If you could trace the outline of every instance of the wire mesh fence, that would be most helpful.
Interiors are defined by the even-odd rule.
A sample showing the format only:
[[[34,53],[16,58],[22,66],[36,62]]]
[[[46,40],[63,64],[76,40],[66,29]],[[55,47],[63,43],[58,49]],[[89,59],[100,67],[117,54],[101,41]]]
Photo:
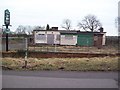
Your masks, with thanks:
[[[117,49],[116,49],[112,47],[113,48],[109,48],[106,46],[104,46],[100,49],[99,49],[96,47],[85,47],[81,46],[83,47],[79,46],[61,46],[57,45],[56,47],[54,46],[39,46],[29,47],[29,51],[33,51],[48,52],[61,52],[76,53],[117,53]]]
[[[8,42],[8,50],[11,51],[24,50],[25,50],[25,38],[23,37],[9,37]],[[6,38],[4,36],[2,39],[2,51],[6,51]]]
[[[119,40],[118,36],[107,36],[106,39],[106,46],[111,47],[113,47],[117,49],[119,44]]]
[[[29,40],[29,37],[28,40],[28,49],[29,51],[33,51],[48,52],[62,52],[77,53],[82,53],[80,52],[85,53],[114,53],[118,52],[118,37],[112,36],[112,37],[111,36],[107,37],[106,38],[106,43],[104,47],[103,45],[101,49],[99,49],[93,45],[94,46],[90,46],[90,44],[87,39],[86,42],[84,40],[84,44],[86,44],[85,46],[75,45],[69,45],[69,42],[68,45],[59,45],[57,44],[51,45],[43,44],[45,45],[41,44],[33,44],[33,40]],[[8,44],[9,42],[8,49],[9,47],[9,51],[15,51],[22,50],[26,50],[26,42],[25,37],[9,37]],[[2,40],[2,50],[5,51],[6,44],[5,37],[3,37]],[[32,45],[31,43],[32,41]]]

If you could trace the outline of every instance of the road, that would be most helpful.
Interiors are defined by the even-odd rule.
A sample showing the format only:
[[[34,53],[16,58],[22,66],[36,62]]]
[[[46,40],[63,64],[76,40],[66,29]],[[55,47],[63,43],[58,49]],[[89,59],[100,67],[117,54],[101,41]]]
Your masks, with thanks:
[[[58,71],[3,71],[3,79],[2,83],[3,88],[118,88],[118,73],[116,72],[78,72]]]

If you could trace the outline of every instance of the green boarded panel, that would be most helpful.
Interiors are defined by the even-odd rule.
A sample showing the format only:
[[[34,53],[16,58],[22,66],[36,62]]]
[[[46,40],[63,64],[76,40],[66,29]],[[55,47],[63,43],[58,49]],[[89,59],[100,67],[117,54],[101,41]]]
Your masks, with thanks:
[[[77,45],[82,46],[93,46],[93,34],[88,34],[82,35],[84,34],[79,34],[77,38]]]

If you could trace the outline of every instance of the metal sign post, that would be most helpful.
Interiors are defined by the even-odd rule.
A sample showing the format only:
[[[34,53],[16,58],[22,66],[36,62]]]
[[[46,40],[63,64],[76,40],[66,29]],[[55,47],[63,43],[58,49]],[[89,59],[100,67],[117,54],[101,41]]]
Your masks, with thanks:
[[[6,32],[6,51],[8,51],[8,34],[10,31],[11,30],[7,27],[10,25],[10,13],[8,9],[6,9],[4,15],[4,23],[6,27],[5,34]]]
[[[6,33],[6,51],[8,51],[8,33]],[[6,29],[8,29],[8,26],[6,26]]]

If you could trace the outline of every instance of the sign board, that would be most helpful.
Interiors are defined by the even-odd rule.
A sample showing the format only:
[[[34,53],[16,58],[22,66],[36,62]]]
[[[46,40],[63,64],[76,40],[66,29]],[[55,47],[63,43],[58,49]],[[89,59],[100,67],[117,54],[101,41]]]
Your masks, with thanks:
[[[8,28],[6,28],[5,31],[5,33],[10,33],[10,29]]]
[[[10,25],[10,13],[8,9],[6,9],[5,12],[4,21],[5,25]]]

